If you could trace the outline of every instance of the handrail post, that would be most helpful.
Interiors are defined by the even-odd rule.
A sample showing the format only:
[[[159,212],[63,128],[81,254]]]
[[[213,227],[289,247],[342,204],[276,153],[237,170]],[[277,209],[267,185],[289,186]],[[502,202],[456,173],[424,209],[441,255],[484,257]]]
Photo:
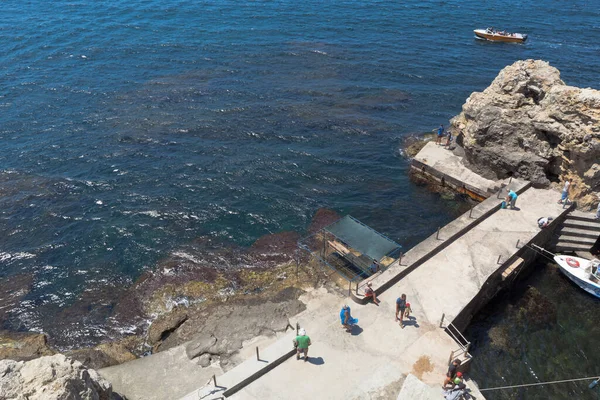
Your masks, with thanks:
[[[259,350],[258,346],[256,346],[256,353],[257,361],[260,361]]]
[[[351,287],[352,281],[349,281],[349,285],[348,294],[350,297],[351,293]]]
[[[436,235],[436,239],[439,240],[439,235],[441,227],[438,227],[438,229]]]
[[[444,319],[445,317],[445,313],[443,313],[441,319],[439,327],[442,328]]]
[[[502,255],[499,255],[497,260],[497,264],[500,264],[501,256]]]
[[[214,386],[217,387],[216,376],[214,373],[212,379],[213,377],[213,380]]]

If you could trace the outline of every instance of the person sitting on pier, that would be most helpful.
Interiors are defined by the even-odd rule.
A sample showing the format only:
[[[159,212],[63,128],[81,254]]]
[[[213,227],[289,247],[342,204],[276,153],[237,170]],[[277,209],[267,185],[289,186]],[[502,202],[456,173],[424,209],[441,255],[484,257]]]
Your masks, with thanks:
[[[369,268],[370,270],[373,274],[379,271],[380,266],[379,265],[378,261],[375,259],[374,258]]]
[[[460,368],[461,362],[459,359],[455,359],[449,367],[443,385],[444,389],[447,385],[453,384],[453,382],[459,372],[458,371],[459,366]]]
[[[365,297],[371,297],[373,301],[377,306],[379,302],[377,299],[375,291],[372,288],[372,283],[373,282],[369,281],[367,282],[367,286],[365,290]]]

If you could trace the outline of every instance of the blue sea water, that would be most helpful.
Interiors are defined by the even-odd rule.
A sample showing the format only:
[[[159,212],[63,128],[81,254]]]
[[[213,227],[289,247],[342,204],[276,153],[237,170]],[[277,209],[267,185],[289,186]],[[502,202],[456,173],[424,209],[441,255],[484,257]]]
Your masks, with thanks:
[[[405,2],[373,1],[159,1],[8,1],[2,2],[0,76],[0,278],[32,275],[33,289],[7,314],[2,328],[50,332],[52,340],[66,346],[81,336],[60,323],[60,310],[70,305],[83,293],[101,285],[128,286],[144,271],[198,238],[209,238],[225,245],[248,246],[262,235],[290,230],[304,232],[317,209],[324,207],[350,214],[409,248],[457,215],[457,204],[409,183],[407,175],[409,162],[397,151],[406,136],[434,129],[458,113],[470,92],[484,90],[503,67],[523,58],[545,59],[561,70],[563,80],[570,85],[600,88],[600,2],[562,0],[485,2],[469,0]],[[531,35],[526,45],[481,42],[473,38],[472,30],[490,25]],[[84,335],[98,341],[106,336],[106,327],[101,324]]]

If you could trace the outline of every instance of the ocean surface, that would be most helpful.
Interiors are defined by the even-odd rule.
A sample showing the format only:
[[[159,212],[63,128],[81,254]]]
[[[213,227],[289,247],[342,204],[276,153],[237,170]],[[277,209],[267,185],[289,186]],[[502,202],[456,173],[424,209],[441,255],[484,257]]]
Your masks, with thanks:
[[[3,329],[44,331],[58,347],[93,344],[110,337],[116,326],[107,319],[88,324],[68,309],[84,294],[99,288],[128,288],[144,271],[152,271],[159,262],[205,239],[223,246],[247,247],[264,235],[285,231],[304,233],[316,211],[322,207],[349,214],[409,248],[457,215],[460,205],[408,182],[408,161],[398,150],[407,136],[431,131],[458,113],[470,92],[484,90],[503,67],[523,58],[545,59],[561,70],[563,80],[570,85],[600,88],[600,42],[589,38],[600,38],[600,4],[596,1],[520,1],[484,2],[469,0],[405,2],[375,1],[125,1],[4,1],[0,26],[0,203],[0,282],[19,282],[33,288],[0,313]],[[474,40],[472,29],[490,26],[530,34],[525,45],[490,43]],[[0,283],[0,299],[21,289]],[[82,312],[94,314],[93,303]]]

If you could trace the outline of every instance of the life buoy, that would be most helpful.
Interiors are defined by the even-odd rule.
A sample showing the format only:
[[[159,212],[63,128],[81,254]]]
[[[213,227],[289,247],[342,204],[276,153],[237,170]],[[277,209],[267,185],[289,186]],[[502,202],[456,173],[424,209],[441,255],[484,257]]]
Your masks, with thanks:
[[[566,258],[566,262],[570,267],[577,268],[581,265],[580,264],[576,259],[570,258]]]

